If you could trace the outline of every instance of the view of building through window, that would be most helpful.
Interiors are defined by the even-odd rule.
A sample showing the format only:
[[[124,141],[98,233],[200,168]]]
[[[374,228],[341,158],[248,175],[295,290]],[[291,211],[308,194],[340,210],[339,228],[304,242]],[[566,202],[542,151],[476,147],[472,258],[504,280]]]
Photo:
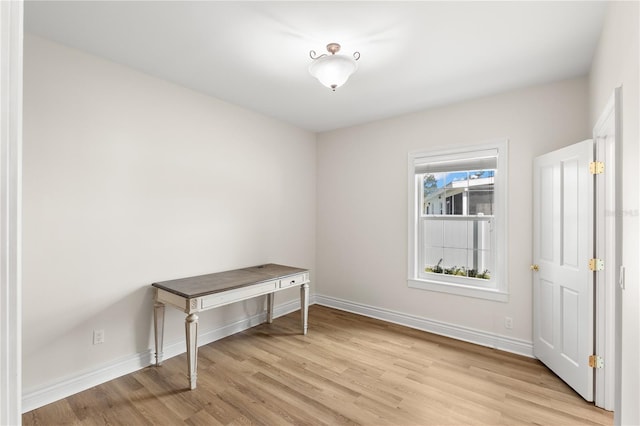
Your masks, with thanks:
[[[423,173],[422,178],[423,186],[421,220],[423,249],[422,254],[424,272],[428,274],[444,274],[477,279],[490,279],[493,267],[492,240],[494,205],[494,187],[495,169],[438,172],[436,173]]]
[[[423,215],[475,215],[480,214],[493,215],[493,191],[495,170],[481,170],[468,172],[433,173],[425,174],[423,180],[424,185],[423,210]]]

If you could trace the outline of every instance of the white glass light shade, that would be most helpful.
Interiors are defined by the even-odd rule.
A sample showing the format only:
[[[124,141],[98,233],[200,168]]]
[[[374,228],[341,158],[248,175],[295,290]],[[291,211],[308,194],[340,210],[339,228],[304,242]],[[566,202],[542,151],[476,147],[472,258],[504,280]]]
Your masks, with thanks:
[[[314,60],[309,67],[309,71],[311,75],[319,80],[321,84],[334,90],[338,87],[342,86],[357,69],[357,64],[355,59],[348,56],[336,54],[330,54]]]

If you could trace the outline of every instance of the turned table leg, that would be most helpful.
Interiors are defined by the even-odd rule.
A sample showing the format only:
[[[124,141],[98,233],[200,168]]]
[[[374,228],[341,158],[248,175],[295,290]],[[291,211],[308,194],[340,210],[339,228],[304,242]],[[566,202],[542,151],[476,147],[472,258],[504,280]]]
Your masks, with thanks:
[[[156,366],[161,366],[163,359],[163,339],[164,327],[165,305],[159,302],[154,302],[154,323],[155,345],[156,353],[155,351]]]
[[[301,305],[301,313],[302,329],[303,335],[307,335],[308,323],[308,317],[309,295],[309,285],[310,284],[306,283],[301,285],[300,289]]]
[[[192,390],[196,388],[197,374],[197,350],[198,352],[197,341],[198,315],[192,313],[187,316],[185,322],[187,345],[187,352],[188,364],[190,387]]]
[[[274,293],[270,293],[268,294],[267,295],[267,323],[271,324],[273,321],[274,298]]]

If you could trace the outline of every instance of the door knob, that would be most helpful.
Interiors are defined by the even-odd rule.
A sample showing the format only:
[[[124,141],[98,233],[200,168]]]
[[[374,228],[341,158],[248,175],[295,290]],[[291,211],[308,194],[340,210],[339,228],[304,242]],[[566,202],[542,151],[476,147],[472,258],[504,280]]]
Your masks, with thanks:
[[[533,271],[538,272],[539,270],[539,265],[535,264],[531,264],[533,265],[530,265],[530,270]]]

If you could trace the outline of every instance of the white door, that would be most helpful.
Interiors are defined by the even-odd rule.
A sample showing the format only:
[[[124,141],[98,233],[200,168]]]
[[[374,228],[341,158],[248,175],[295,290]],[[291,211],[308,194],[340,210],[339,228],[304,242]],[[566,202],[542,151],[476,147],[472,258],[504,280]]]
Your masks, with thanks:
[[[594,201],[593,176],[588,169],[594,155],[593,141],[588,140],[538,157],[534,161],[534,262],[533,285],[534,307],[534,355],[588,401],[593,401],[594,372],[589,366],[589,356],[593,354],[594,338],[594,318],[593,273],[589,268],[589,262],[594,250]]]

